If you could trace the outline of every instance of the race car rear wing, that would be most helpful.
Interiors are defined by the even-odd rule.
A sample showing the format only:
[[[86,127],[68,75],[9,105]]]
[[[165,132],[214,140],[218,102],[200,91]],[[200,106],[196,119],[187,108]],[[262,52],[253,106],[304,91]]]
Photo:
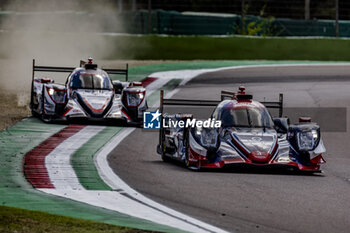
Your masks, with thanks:
[[[178,99],[168,99],[164,98],[164,92],[162,89],[160,92],[160,111],[162,114],[165,105],[170,106],[208,106],[208,107],[212,106],[216,106],[225,99],[230,98],[228,99],[232,99],[236,96],[234,92],[226,91],[222,91],[221,94],[221,100],[200,100]],[[279,109],[279,117],[282,117],[283,113],[283,95],[281,92],[279,95],[279,101],[277,102],[259,102],[262,104],[267,108],[274,109]]]
[[[37,66],[35,63],[35,59],[33,59],[32,72],[32,81],[34,80],[34,76],[35,72],[57,72],[70,73],[76,68],[74,67],[62,67],[44,66]],[[128,64],[126,64],[126,69],[102,69],[105,71],[109,74],[112,74],[125,75],[125,80],[128,81]],[[86,62],[81,60],[80,63],[80,67],[81,67],[86,64]]]

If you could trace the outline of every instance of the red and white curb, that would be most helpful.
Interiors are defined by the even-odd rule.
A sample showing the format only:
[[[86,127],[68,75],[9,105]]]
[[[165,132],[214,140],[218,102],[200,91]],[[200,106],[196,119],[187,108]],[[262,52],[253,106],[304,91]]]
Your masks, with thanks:
[[[74,153],[94,136],[103,130],[106,127],[98,126],[86,126],[78,132],[70,137],[55,148],[51,153],[46,156],[45,163],[51,182],[56,189],[57,190],[63,190],[67,189],[76,190],[85,190],[83,186],[81,185],[71,164],[71,158]]]
[[[63,142],[86,126],[76,125],[72,125],[65,128],[59,132],[52,136],[30,151],[24,156],[23,167],[23,171],[25,175],[28,182],[32,184],[34,188],[40,189],[41,188],[55,188],[53,184],[47,168],[48,167],[46,163],[46,157],[53,151]]]

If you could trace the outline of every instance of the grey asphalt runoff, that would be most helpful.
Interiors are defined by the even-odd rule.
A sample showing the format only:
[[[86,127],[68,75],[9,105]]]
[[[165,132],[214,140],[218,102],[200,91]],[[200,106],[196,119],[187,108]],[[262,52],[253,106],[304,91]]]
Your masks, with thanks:
[[[327,161],[322,174],[309,175],[277,170],[242,170],[208,171],[198,172],[189,170],[177,163],[164,163],[156,152],[158,133],[141,129],[137,129],[130,135],[109,155],[108,160],[114,171],[127,183],[139,192],[160,203],[206,222],[222,228],[232,232],[349,232],[350,226],[350,151],[349,116],[339,116],[333,115],[328,119],[322,119],[331,123],[343,117],[347,117],[343,132],[323,132],[322,137],[328,152],[324,156]],[[346,108],[350,106],[350,66],[320,66],[296,67],[253,68],[235,69],[203,74],[195,78],[180,90],[173,98],[208,99],[216,100],[220,98],[220,90],[236,90],[239,85],[245,85],[249,93],[254,94],[255,99],[260,100],[273,101],[278,99],[278,93],[284,93],[285,99],[285,107],[335,107]],[[197,108],[187,108],[187,112],[196,112]]]

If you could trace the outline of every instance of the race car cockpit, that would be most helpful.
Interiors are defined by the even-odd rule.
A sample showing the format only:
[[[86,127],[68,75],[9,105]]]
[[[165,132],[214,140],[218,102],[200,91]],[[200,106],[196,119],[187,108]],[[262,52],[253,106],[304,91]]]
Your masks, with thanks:
[[[79,70],[77,71],[72,73],[68,80],[70,80],[69,87],[73,89],[95,89],[112,90],[113,86],[107,73],[103,72],[98,72],[94,70]]]
[[[263,127],[268,128],[273,128],[273,122],[271,117],[269,113],[266,108],[262,106],[258,107],[254,105],[250,106],[242,105],[235,100],[232,100],[227,103],[221,108],[219,107],[218,111],[214,113],[214,118],[221,120],[223,127],[240,127],[259,128]]]

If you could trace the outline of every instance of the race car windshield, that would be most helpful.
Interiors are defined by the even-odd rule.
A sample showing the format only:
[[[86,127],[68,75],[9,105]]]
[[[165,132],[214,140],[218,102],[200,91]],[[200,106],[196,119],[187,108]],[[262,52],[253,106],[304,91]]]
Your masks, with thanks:
[[[244,107],[246,108],[238,109],[222,109],[221,118],[223,128],[224,127],[248,127],[252,128],[259,127],[269,128],[273,127],[273,122],[270,115],[267,110],[263,108],[249,107]]]
[[[114,87],[113,86],[108,76],[104,76],[99,74],[81,73],[77,73],[72,75],[70,86],[74,89],[101,89],[110,90]]]

